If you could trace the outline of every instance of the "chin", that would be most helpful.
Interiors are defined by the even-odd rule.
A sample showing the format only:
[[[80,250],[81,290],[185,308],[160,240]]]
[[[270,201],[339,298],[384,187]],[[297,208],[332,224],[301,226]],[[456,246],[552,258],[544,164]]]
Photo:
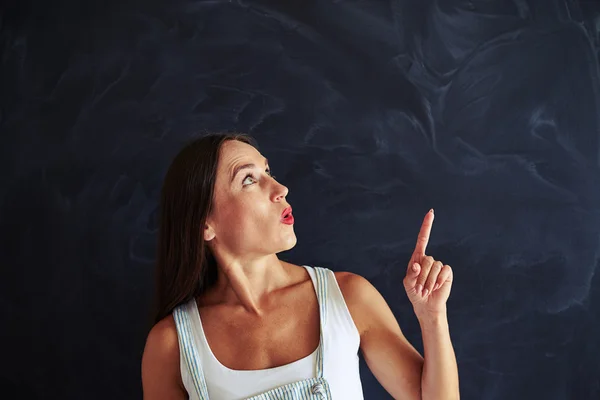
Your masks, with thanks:
[[[286,251],[291,249],[295,246],[297,242],[297,239],[294,235],[293,239],[290,239],[283,247],[280,251]]]

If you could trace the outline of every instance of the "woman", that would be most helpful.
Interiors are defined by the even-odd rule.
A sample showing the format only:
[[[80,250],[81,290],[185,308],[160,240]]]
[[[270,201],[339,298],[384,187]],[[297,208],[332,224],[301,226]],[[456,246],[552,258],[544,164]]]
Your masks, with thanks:
[[[142,378],[144,399],[317,399],[350,400],[363,398],[358,366],[358,348],[376,378],[395,399],[459,399],[457,366],[448,330],[446,304],[452,281],[452,268],[424,254],[433,220],[433,209],[427,214],[403,283],[422,328],[425,359],[407,341],[385,300],[367,280],[356,274],[288,263],[278,259],[277,254],[296,245],[291,208],[286,199],[288,188],[276,181],[253,139],[245,134],[212,134],[191,142],[175,158],[165,177],[162,193],[157,269],[158,310],[154,326],[148,336],[142,360]]]

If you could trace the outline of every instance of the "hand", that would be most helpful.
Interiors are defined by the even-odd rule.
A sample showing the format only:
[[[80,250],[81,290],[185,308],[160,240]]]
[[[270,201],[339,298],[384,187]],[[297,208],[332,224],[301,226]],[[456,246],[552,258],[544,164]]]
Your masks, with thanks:
[[[425,255],[426,248],[429,240],[434,218],[433,210],[430,210],[425,217],[420,231],[418,237],[415,250],[409,262],[406,276],[403,281],[408,297],[412,304],[417,317],[433,314],[444,313],[446,310],[446,303],[450,294],[453,277],[453,273],[451,267],[435,260],[433,257]]]

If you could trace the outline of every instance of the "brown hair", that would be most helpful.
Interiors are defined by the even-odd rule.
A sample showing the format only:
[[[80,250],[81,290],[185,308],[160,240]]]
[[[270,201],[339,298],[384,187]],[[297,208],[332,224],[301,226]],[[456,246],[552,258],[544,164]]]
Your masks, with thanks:
[[[222,144],[228,140],[236,140],[249,144],[258,149],[257,143],[251,136],[241,133],[212,133],[188,143],[177,155],[172,162],[165,176],[161,193],[156,272],[156,291],[154,324],[171,313],[175,307],[198,296],[214,283],[217,277],[217,264],[204,240],[203,234],[205,222],[213,207],[213,197],[220,151]]]

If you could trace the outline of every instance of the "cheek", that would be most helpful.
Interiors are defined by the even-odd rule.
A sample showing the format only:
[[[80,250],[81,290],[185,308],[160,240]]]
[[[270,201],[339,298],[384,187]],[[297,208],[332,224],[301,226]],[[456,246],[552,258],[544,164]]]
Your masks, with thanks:
[[[254,232],[260,229],[267,229],[266,226],[271,222],[278,222],[278,218],[275,211],[273,205],[261,198],[252,196],[248,193],[242,198],[232,196],[230,197],[225,196],[220,199],[218,213],[218,224],[224,232],[221,233],[230,236],[238,236],[251,231]]]
[[[265,206],[258,202],[253,203],[241,204],[235,210],[237,218],[241,221],[246,224],[259,224],[268,219],[268,213]]]
[[[222,211],[222,220],[226,226],[234,229],[242,227],[252,226],[256,221],[257,219],[261,218],[261,212],[257,206],[257,204],[249,201],[229,201]]]
[[[232,212],[232,223],[236,226],[236,230],[246,234],[256,236],[257,233],[270,231],[272,223],[277,222],[272,208],[269,208],[269,204],[264,202],[257,201],[252,203],[239,204]]]

